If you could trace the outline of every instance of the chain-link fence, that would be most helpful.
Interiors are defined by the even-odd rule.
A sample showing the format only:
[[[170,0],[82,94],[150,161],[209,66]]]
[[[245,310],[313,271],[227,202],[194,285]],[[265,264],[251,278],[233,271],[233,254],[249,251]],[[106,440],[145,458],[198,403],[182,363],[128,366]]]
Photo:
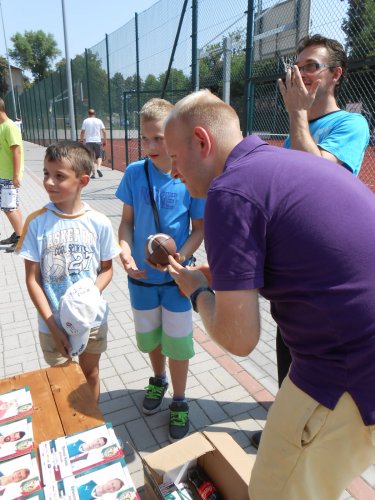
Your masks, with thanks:
[[[174,102],[194,89],[209,88],[233,106],[239,114],[244,133],[255,132],[274,144],[282,145],[289,128],[289,121],[277,83],[287,64],[293,61],[298,40],[305,35],[318,33],[338,40],[343,44],[349,57],[347,77],[338,101],[341,108],[362,113],[367,119],[372,133],[360,174],[362,180],[375,190],[375,105],[374,100],[375,74],[375,10],[373,0],[356,1],[351,0],[219,0],[161,0],[95,45],[70,61],[72,77],[75,116],[74,123],[70,122],[65,64],[43,81],[35,84],[18,97],[19,110],[23,120],[25,139],[45,145],[53,141],[71,137],[71,131],[75,130],[76,138],[89,108],[95,108],[97,115],[105,123],[109,138],[106,154],[106,165],[122,171],[129,162],[143,155],[139,139],[139,112],[144,102],[153,96],[162,96]]]

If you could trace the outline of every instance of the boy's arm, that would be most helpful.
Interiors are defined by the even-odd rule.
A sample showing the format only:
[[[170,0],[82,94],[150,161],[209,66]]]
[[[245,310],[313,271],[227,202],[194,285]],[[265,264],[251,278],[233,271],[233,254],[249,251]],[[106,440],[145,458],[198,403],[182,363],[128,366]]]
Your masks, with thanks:
[[[125,204],[124,203],[123,208],[122,216],[118,232],[119,244],[122,250],[120,254],[120,258],[126,272],[132,277],[136,279],[142,278],[146,278],[146,270],[139,270],[131,254],[132,242],[133,242],[134,220],[134,211],[132,206]]]
[[[191,233],[186,241],[179,251],[179,260],[178,258],[179,263],[182,263],[196,251],[202,243],[204,235],[204,223],[203,219],[192,219],[191,223],[192,225],[192,229]]]
[[[13,159],[13,179],[12,181],[15,188],[19,188],[21,185],[20,173],[21,171],[21,146],[17,145],[12,145],[11,148]]]
[[[65,333],[60,329],[56,323],[46,296],[41,285],[40,276],[40,266],[39,262],[35,262],[25,259],[26,284],[30,297],[38,312],[46,323],[55,343],[56,348],[62,356],[69,358],[68,354],[70,347],[69,341]]]
[[[113,269],[112,260],[107,260],[105,261],[101,261],[101,267],[99,273],[95,282],[95,284],[99,289],[101,293],[104,290],[111,280],[113,275]]]

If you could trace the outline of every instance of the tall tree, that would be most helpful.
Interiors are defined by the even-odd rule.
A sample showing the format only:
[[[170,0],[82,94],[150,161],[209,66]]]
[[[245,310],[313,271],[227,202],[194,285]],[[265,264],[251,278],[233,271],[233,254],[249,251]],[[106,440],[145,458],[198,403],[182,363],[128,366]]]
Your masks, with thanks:
[[[76,107],[80,101],[82,97],[86,99],[90,96],[90,106],[95,109],[98,116],[105,121],[105,117],[108,113],[108,84],[107,73],[103,66],[103,63],[99,55],[95,51],[87,50],[87,65],[85,55],[77,55],[72,62],[72,74],[74,91],[76,99]],[[84,115],[88,114],[85,106]],[[82,90],[83,95],[80,94]]]
[[[4,57],[0,56],[0,95],[3,99],[4,97],[8,91],[9,87],[6,80],[6,76],[8,73],[8,65],[7,61]]]
[[[23,35],[17,31],[11,38],[14,48],[9,50],[9,55],[22,69],[30,71],[37,82],[45,78],[51,70],[52,64],[54,60],[60,53],[55,39],[53,35],[49,33],[47,34],[41,30],[36,31],[25,31]]]
[[[126,84],[125,80],[123,76],[120,72],[116,72],[111,79],[111,87],[112,107],[112,111],[121,115],[123,111],[123,94],[126,88]]]
[[[362,59],[369,55],[374,56],[375,54],[375,4],[374,0],[350,0],[347,15],[342,24],[343,31],[345,32],[347,38],[346,40],[349,51],[350,58],[355,59]]]

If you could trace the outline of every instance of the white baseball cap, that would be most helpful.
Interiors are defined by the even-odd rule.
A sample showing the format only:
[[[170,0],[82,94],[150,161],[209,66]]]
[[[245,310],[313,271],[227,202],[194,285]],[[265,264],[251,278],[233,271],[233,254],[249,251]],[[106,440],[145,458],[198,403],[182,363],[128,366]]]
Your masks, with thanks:
[[[71,346],[70,352],[70,356],[78,356],[84,351],[88,343],[91,327],[98,313],[101,296],[99,290],[90,278],[83,278],[69,287],[61,298],[59,304],[59,315],[62,326],[68,335]]]

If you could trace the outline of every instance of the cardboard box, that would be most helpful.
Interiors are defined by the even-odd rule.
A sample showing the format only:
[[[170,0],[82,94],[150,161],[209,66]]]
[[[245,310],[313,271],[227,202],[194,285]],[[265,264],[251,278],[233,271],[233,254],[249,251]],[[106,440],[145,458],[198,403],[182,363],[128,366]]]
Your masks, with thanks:
[[[222,495],[225,500],[249,500],[248,487],[252,468],[255,460],[255,456],[248,455],[233,439],[230,435],[224,432],[205,432],[201,433],[195,433],[179,441],[157,451],[144,458],[145,493],[148,500],[161,500],[163,497],[158,486],[166,482],[179,482],[185,479],[187,470],[197,464],[206,472]]]

